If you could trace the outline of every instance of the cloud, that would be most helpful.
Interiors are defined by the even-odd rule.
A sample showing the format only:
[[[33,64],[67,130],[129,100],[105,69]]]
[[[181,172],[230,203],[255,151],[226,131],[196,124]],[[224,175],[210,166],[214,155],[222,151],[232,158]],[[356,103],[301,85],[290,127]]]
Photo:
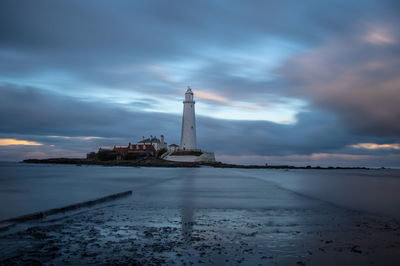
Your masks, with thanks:
[[[400,125],[398,121],[400,110],[398,106],[400,99],[400,66],[398,58],[399,50],[398,45],[385,46],[367,45],[357,32],[366,30],[362,27],[353,27],[351,31],[341,36],[336,36],[328,41],[323,43],[317,48],[289,59],[279,72],[291,83],[291,88],[286,91],[291,96],[295,95],[308,99],[315,106],[336,113],[345,122],[345,126],[353,130],[376,136],[400,136]],[[382,42],[375,33],[372,33],[376,42]]]
[[[396,32],[389,27],[388,25],[383,25],[381,26],[370,26],[364,36],[364,40],[369,43],[377,45],[392,45],[397,43]]]
[[[205,115],[217,113],[218,103],[234,103],[233,110],[226,109],[219,112],[218,118],[228,118],[226,113],[234,113],[236,119],[251,119],[276,121],[295,121],[294,117],[306,104],[288,94],[283,98],[280,90],[282,86],[273,70],[289,57],[312,47],[329,35],[338,33],[352,20],[355,10],[363,15],[373,14],[379,4],[374,3],[360,11],[357,3],[341,3],[339,7],[335,1],[311,1],[307,8],[297,1],[290,1],[286,3],[269,3],[258,1],[251,5],[240,1],[224,5],[209,1],[183,4],[174,0],[167,4],[153,3],[130,3],[118,0],[113,3],[88,1],[70,1],[63,3],[54,3],[50,1],[39,1],[17,5],[12,1],[2,1],[0,10],[0,74],[0,80],[25,86],[32,86],[69,96],[120,102],[133,97],[154,96],[164,100],[181,97],[181,88],[190,85],[207,92],[209,105],[199,111]],[[147,111],[164,111],[171,107],[153,104]],[[335,11],[340,10],[340,19],[335,15]],[[299,20],[302,26],[299,30]]]
[[[24,136],[41,136],[41,139],[28,139],[47,144],[56,144],[60,142],[69,143],[83,141],[89,141],[103,143],[120,139],[138,139],[145,135],[159,135],[168,132],[172,135],[178,135],[181,116],[140,111],[130,108],[130,106],[92,101],[87,101],[57,94],[46,94],[40,89],[33,87],[24,87],[8,84],[0,87],[0,137],[17,136],[20,140]]]
[[[366,35],[365,36],[365,40],[368,42],[379,45],[391,44],[395,43],[395,40],[386,34],[385,33],[375,32],[371,32]]]
[[[101,133],[101,137],[114,137],[131,135],[132,132],[118,130],[118,126],[125,124],[131,129],[135,128],[140,131],[146,123],[144,121],[156,120],[160,125],[164,124],[162,120],[165,115],[159,114],[150,115],[149,113],[137,111],[132,112],[120,105],[110,103],[106,104],[99,102],[89,102],[62,95],[49,93],[44,94],[43,90],[32,87],[24,87],[9,84],[0,86],[0,128],[2,133],[14,133],[41,134],[49,136],[97,136],[97,133]],[[136,120],[136,124],[131,122]]]
[[[209,64],[219,66],[218,62],[225,63],[225,67],[219,69],[207,78],[225,73],[231,78],[248,79],[254,82],[263,80],[270,75],[267,71],[299,47],[306,47],[322,40],[328,35],[337,33],[353,21],[355,9],[360,16],[375,13],[379,4],[373,3],[360,10],[358,2],[343,2],[339,5],[334,1],[311,1],[306,7],[298,1],[290,1],[283,3],[275,3],[260,1],[251,4],[240,2],[222,4],[211,1],[192,2],[183,4],[179,1],[171,1],[167,4],[151,2],[142,3],[138,2],[114,1],[110,3],[103,1],[79,1],[75,0],[59,3],[46,0],[40,0],[33,3],[26,0],[22,6],[13,1],[5,0],[0,3],[0,71],[10,78],[18,78],[57,71],[89,84],[116,87],[143,89],[139,84],[153,85],[152,89],[178,88],[203,79],[194,80],[199,66],[203,67]],[[84,90],[81,85],[77,90]],[[74,90],[72,85],[68,90]],[[337,13],[341,14],[339,19]]]
[[[354,144],[350,146],[357,149],[367,149],[371,150],[384,149],[389,149],[400,150],[400,144],[396,143],[390,144],[385,144],[367,143],[357,143],[359,144]]]
[[[34,146],[39,146],[43,145],[43,144],[33,141],[22,140],[7,138],[0,138],[0,146],[6,146],[17,145]]]
[[[209,100],[225,104],[231,104],[231,102],[230,100],[215,93],[198,90],[196,92],[196,98],[207,100]]]
[[[103,137],[93,136],[47,136],[51,138],[56,138],[71,139],[88,140],[104,139]]]

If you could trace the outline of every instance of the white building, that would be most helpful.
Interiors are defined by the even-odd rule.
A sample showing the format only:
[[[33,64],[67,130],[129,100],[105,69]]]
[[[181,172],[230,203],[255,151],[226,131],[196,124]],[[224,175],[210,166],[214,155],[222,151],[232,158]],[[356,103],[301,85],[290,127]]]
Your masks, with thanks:
[[[182,126],[181,135],[180,150],[196,150],[196,134],[195,111],[195,102],[193,99],[193,93],[189,86],[185,94],[185,99],[183,102],[184,106],[183,109]]]
[[[172,144],[168,146],[168,152],[172,152],[171,153],[179,150],[179,146],[175,144]]]
[[[153,146],[155,150],[165,149],[167,148],[167,144],[164,139],[164,135],[160,135],[160,139],[159,139],[154,136],[150,135],[150,137],[146,139],[145,139],[143,135],[141,142],[140,140],[137,144],[132,144],[138,146],[142,145],[146,146],[151,145]]]

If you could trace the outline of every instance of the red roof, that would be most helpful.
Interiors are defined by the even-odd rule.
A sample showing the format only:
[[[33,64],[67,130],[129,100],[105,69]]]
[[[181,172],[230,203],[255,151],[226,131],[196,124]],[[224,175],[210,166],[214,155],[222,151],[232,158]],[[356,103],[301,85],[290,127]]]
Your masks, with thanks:
[[[154,149],[153,145],[149,144],[145,144],[141,143],[142,144],[135,144],[131,145],[131,148],[127,147],[121,147],[123,146],[118,147],[114,147],[113,151],[121,153],[125,153],[129,151],[144,150],[154,150]]]

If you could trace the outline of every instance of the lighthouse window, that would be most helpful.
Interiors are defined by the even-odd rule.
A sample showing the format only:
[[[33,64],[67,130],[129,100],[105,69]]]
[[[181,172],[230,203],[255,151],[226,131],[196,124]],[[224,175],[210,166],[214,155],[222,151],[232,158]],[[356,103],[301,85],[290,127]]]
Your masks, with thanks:
[[[191,129],[193,129],[193,126],[191,126]]]

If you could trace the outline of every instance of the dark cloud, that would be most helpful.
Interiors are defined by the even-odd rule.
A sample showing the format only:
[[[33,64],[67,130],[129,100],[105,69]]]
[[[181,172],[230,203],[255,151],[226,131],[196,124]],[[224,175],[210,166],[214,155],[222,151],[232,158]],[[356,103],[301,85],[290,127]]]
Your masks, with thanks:
[[[45,94],[39,89],[32,87],[20,87],[13,85],[8,84],[0,86],[0,132],[8,134],[33,134],[46,135],[79,136],[122,137],[134,136],[138,137],[144,134],[150,134],[152,128],[161,131],[166,131],[171,123],[179,124],[179,117],[170,116],[165,114],[152,113],[136,111],[130,111],[124,108],[120,105],[106,104],[99,102],[87,102],[66,96],[61,96],[57,94]],[[129,106],[136,105],[134,102],[127,105]]]
[[[224,121],[202,118],[197,118],[203,127],[199,127],[199,142],[204,143],[207,148],[221,154],[232,154],[241,155],[245,154],[260,155],[278,155],[301,154],[307,154],[336,151],[345,147],[350,144],[363,140],[360,136],[349,134],[346,129],[342,128],[335,117],[326,113],[320,112],[308,112],[297,115],[298,123],[291,125],[278,124],[265,121]]]
[[[249,49],[254,44],[272,36],[312,46],[327,36],[341,30],[354,20],[355,13],[361,18],[379,10],[379,5],[371,1],[360,10],[359,3],[344,1],[339,4],[335,1],[312,1],[307,4],[297,1],[286,1],[282,3],[259,1],[249,4],[243,1],[227,2],[202,1],[183,3],[179,1],[170,1],[163,3],[156,1],[137,2],[119,1],[110,2],[104,1],[71,1],[57,2],[45,0],[16,2],[7,0],[0,3],[0,43],[2,57],[9,60],[2,71],[12,70],[19,73],[18,67],[29,68],[34,71],[39,64],[42,69],[56,67],[71,71],[78,69],[80,71],[97,69],[113,66],[139,65],[159,61],[174,61],[186,58],[204,57],[208,50]]]
[[[400,67],[399,61],[400,51],[400,30],[383,21],[378,24],[367,24],[339,38],[335,38],[315,49],[292,58],[282,67],[281,72],[285,78],[292,83],[292,87],[287,90],[289,95],[301,97],[309,100],[317,106],[336,113],[345,122],[345,126],[361,133],[378,136],[400,136],[400,126],[398,122],[400,118]]]

